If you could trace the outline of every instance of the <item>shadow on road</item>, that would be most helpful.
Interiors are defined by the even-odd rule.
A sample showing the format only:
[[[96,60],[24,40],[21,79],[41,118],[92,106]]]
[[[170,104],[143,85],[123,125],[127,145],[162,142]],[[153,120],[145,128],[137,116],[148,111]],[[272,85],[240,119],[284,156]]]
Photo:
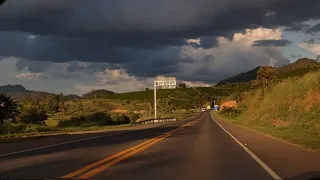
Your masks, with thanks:
[[[16,178],[57,178],[96,161],[93,157],[99,160],[105,157],[118,152],[122,150],[126,149],[150,139],[156,137],[173,130],[188,122],[188,121],[175,123],[153,128],[135,130],[117,131],[125,133],[83,141],[60,145],[42,149],[0,157],[0,176],[0,180],[1,180],[2,175],[10,176]],[[148,157],[142,157],[138,156],[130,161],[128,162],[139,162],[156,156],[160,158],[153,162],[152,167],[149,168],[165,167],[174,162],[179,162],[179,159],[170,158],[168,157],[164,158],[164,154],[149,154]],[[8,147],[15,146],[23,146],[32,143],[34,147],[36,142],[37,147],[41,147],[41,142],[44,144],[48,144],[48,140],[52,140],[49,144],[59,143],[59,141],[55,142],[56,139],[66,138],[66,141],[72,141],[71,135],[63,135],[52,138],[44,138],[23,142],[19,142],[8,144]],[[166,138],[177,138],[182,136],[198,134],[193,128],[185,127],[183,131],[179,131]],[[81,135],[80,138],[85,138],[110,134],[110,132],[106,133],[100,133],[92,135]],[[4,152],[11,152],[4,146],[0,149],[0,154]],[[145,166],[144,162],[139,165]],[[23,147],[24,149],[28,149],[27,147]],[[12,148],[16,150],[20,148]],[[1,167],[6,167],[2,170]]]
[[[283,179],[286,180],[320,180],[320,171],[311,171],[313,172],[308,172],[301,174],[298,175],[288,179]]]
[[[110,146],[123,143],[129,143],[133,141],[146,140],[159,136],[165,133],[173,130],[177,128],[178,127],[160,127],[158,128],[139,130],[132,131],[134,130],[120,131],[126,133],[121,134],[108,136],[90,140],[71,143],[69,144],[64,144],[47,148],[32,151],[11,155],[0,157],[0,161],[5,159],[9,159],[27,157],[40,155],[53,153],[66,151],[68,150],[81,149],[90,147],[109,146]],[[104,134],[102,134],[97,134],[94,136],[100,136]],[[67,135],[60,137],[63,138],[69,135]],[[46,139],[42,139],[42,141],[46,141]],[[5,148],[4,146],[1,148]],[[181,134],[178,135],[181,136]]]

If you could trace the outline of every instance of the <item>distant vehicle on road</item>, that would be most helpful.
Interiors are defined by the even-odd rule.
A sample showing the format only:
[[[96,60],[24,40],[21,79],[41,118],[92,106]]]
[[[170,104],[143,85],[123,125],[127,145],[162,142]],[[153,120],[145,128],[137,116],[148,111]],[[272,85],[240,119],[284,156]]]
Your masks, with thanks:
[[[201,110],[202,112],[206,111],[205,107],[202,107]]]
[[[206,109],[208,111],[212,110],[211,109],[211,106],[209,104]]]

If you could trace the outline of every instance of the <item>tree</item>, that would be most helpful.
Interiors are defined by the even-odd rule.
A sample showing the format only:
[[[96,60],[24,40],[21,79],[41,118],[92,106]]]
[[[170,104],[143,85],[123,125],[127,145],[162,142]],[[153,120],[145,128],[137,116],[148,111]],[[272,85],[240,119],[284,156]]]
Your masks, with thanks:
[[[276,69],[273,67],[269,66],[266,66],[262,67],[258,70],[257,75],[258,75],[257,78],[259,80],[270,81],[276,78]]]
[[[58,112],[59,110],[59,105],[61,100],[61,96],[59,95],[54,95],[52,99],[52,111],[54,112]]]
[[[19,114],[18,107],[19,109],[19,104],[11,99],[11,98],[3,93],[1,93],[0,96],[0,124],[3,124],[4,120],[9,119],[15,119],[18,114]]]
[[[180,88],[186,88],[187,87],[185,83],[181,83],[177,86]]]
[[[264,66],[259,69],[257,73],[257,77],[256,80],[253,81],[253,86],[256,87],[263,87],[265,90],[270,82],[276,78],[276,69],[274,67],[268,66]]]
[[[149,91],[150,89],[149,88],[145,88],[145,91]]]
[[[204,93],[201,92],[197,94],[195,98],[197,108],[198,107],[204,106],[209,100],[210,102],[210,96],[209,96],[205,93]]]
[[[63,103],[63,106],[61,107],[64,115],[66,115],[70,107],[70,105],[68,104]]]
[[[19,117],[20,121],[21,122],[31,124],[37,124],[42,122],[46,120],[48,117],[46,114],[45,109],[40,106],[35,106],[37,105],[30,103],[32,104],[24,104],[21,108],[21,113]]]
[[[167,117],[172,115],[172,113],[176,108],[170,101],[169,99],[158,99],[157,104],[157,109],[159,117]]]
[[[83,109],[83,105],[81,100],[80,99],[77,103],[77,106],[76,107],[78,111],[82,111]]]

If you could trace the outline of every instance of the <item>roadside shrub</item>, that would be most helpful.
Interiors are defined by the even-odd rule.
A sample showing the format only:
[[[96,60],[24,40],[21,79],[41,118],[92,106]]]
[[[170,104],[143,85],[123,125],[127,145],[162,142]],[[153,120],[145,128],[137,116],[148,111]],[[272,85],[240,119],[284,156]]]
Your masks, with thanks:
[[[227,116],[230,117],[235,117],[240,115],[242,111],[240,109],[232,107],[224,107],[221,111],[222,114]]]
[[[25,124],[16,124],[10,123],[6,123],[0,126],[0,134],[4,135],[5,134],[14,134],[23,132],[26,126]]]
[[[59,126],[61,127],[80,126],[86,127],[89,126],[96,126],[107,125],[112,124],[112,120],[108,114],[101,112],[97,112],[89,114],[75,116],[70,118],[69,120],[61,121],[60,120]]]
[[[135,113],[130,113],[132,114],[129,114],[130,123],[133,124],[135,124],[136,120],[140,119],[139,118],[139,115]]]
[[[45,121],[48,117],[44,109],[34,106],[24,106],[22,108],[19,120],[20,122],[30,124],[39,124]]]
[[[30,133],[43,132],[56,131],[56,129],[54,128],[42,125],[28,124],[30,125],[26,125],[23,133]]]
[[[57,129],[50,127],[42,125],[32,124],[24,124],[20,123],[18,124],[10,123],[6,123],[0,126],[0,135],[8,135],[13,134],[30,133],[45,132],[52,131],[57,131]]]
[[[122,114],[113,114],[112,113],[111,118],[113,122],[112,126],[113,125],[128,124],[130,123],[130,119],[129,117]]]
[[[83,127],[96,126],[115,125],[125,124],[129,124],[130,123],[130,119],[129,117],[122,114],[110,114],[112,115],[102,112],[97,112],[89,114],[88,114],[71,117],[69,120],[61,121],[60,120],[59,127],[75,127],[79,126]]]

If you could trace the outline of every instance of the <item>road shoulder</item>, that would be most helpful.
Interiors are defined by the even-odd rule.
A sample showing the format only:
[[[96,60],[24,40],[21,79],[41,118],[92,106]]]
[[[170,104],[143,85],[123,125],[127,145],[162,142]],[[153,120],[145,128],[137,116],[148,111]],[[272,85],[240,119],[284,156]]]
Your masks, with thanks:
[[[242,143],[247,147],[255,154],[272,169],[285,179],[291,179],[299,177],[305,178],[311,175],[316,174],[320,174],[320,155],[312,151],[303,149],[292,144],[288,143],[282,141],[251,129],[235,125],[227,121],[215,116],[211,114],[213,119],[223,126],[224,128],[234,136]]]

